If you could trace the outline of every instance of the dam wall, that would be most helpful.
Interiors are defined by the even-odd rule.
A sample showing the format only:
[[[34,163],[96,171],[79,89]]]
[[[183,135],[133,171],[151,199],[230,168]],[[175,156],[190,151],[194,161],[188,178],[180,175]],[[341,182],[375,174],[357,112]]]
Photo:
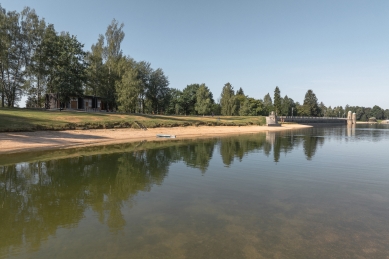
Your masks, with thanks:
[[[346,118],[328,117],[315,117],[295,116],[280,116],[279,115],[278,120],[280,123],[285,122],[290,122],[302,124],[330,124],[345,125],[347,124],[347,120]]]

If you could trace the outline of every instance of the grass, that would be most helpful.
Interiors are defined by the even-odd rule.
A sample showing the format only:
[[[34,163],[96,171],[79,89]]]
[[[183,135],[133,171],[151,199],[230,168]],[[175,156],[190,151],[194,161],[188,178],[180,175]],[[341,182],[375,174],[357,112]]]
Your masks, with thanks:
[[[137,128],[144,127],[148,128],[167,127],[194,126],[234,126],[261,125],[265,125],[265,117],[259,116],[189,116],[178,116],[156,115],[109,113],[100,112],[94,113],[90,113],[74,111],[54,111],[19,108],[0,108],[0,132],[32,131],[43,130],[63,130],[86,129],[123,128]]]

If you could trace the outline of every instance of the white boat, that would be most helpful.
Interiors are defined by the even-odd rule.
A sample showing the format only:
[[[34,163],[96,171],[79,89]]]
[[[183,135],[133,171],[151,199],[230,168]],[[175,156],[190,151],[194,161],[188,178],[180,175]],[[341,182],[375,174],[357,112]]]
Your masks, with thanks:
[[[176,136],[174,135],[158,134],[155,136],[158,138],[176,138]]]

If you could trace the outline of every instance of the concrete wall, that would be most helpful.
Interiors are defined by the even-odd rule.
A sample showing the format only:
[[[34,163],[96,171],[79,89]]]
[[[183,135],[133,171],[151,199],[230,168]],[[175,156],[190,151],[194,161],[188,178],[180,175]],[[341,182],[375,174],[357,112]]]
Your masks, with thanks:
[[[347,124],[347,119],[345,118],[322,117],[309,117],[291,116],[280,116],[279,118],[278,116],[278,121],[282,123],[283,122],[293,122],[303,124],[313,124],[320,123],[339,124]]]

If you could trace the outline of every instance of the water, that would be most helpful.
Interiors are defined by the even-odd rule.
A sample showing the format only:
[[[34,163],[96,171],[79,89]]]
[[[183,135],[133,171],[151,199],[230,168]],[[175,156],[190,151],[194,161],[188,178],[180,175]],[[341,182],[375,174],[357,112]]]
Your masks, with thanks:
[[[355,128],[338,127],[328,128],[315,128],[290,132],[256,134],[191,141],[182,140],[153,143],[146,142],[85,149],[4,156],[0,158],[0,258],[389,258],[389,162],[388,158],[389,126],[359,125]]]

